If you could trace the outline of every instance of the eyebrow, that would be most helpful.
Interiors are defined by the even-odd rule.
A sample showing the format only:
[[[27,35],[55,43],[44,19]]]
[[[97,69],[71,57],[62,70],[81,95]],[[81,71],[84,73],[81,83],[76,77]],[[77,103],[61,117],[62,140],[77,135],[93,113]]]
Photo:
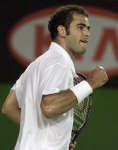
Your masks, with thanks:
[[[77,25],[85,27],[89,28],[88,29],[88,30],[92,27],[85,25],[87,24],[81,23],[79,24],[77,24]]]

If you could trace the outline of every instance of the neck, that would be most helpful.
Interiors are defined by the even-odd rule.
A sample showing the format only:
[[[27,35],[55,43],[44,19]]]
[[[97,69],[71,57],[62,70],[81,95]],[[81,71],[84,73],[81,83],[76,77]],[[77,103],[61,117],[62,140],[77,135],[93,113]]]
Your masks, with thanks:
[[[74,60],[74,56],[70,50],[66,47],[65,42],[62,41],[57,38],[57,39],[53,41],[55,42],[60,45],[60,46],[64,48],[64,49],[70,56],[72,60]]]

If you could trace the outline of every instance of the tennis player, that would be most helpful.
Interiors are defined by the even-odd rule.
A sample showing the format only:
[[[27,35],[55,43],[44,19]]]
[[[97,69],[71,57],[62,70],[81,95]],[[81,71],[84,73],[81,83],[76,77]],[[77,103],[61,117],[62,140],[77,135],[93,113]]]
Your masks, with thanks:
[[[77,5],[66,5],[66,6],[59,8],[51,18],[49,22],[48,26],[52,40],[48,51],[31,63],[26,70],[20,77],[12,88],[10,94],[7,98],[3,106],[2,112],[9,116],[10,118],[19,123],[20,121],[20,130],[18,139],[14,150],[69,150],[70,140],[71,142],[71,134],[73,122],[73,106],[78,103],[82,101],[89,95],[95,90],[93,89],[100,87],[106,83],[108,79],[107,75],[103,67],[99,66],[89,72],[87,81],[83,81],[78,84],[74,86],[73,80],[76,75],[75,68],[73,62],[73,57],[77,54],[84,54],[86,51],[86,47],[90,33],[90,27],[88,19],[88,14],[86,10]],[[73,146],[70,149],[72,150]]]

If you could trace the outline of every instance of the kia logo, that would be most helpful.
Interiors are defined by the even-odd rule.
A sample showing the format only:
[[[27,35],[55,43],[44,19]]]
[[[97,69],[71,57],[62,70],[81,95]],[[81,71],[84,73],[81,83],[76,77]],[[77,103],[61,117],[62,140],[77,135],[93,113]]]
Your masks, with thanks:
[[[91,27],[91,36],[90,36],[86,54],[79,56],[75,57],[75,66],[77,71],[87,73],[89,70],[97,65],[103,65],[104,67],[107,71],[110,76],[113,76],[118,74],[118,14],[112,13],[112,12],[101,9],[89,7],[86,7],[89,13],[89,19]],[[12,53],[19,62],[26,66],[30,63],[47,50],[51,40],[50,41],[50,36],[48,31],[48,27],[47,27],[50,16],[54,13],[57,8],[50,8],[48,9],[42,10],[38,12],[35,12],[26,16],[20,20],[14,25],[9,34],[8,38],[8,42],[9,48]]]

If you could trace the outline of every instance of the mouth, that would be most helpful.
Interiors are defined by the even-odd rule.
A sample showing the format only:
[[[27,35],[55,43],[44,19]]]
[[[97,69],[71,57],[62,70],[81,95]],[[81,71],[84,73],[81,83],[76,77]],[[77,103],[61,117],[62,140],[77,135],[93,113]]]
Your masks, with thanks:
[[[81,47],[86,47],[88,42],[88,40],[87,40],[83,39],[85,40],[80,40],[80,43]]]
[[[87,44],[88,42],[88,40],[80,40],[80,42]]]

